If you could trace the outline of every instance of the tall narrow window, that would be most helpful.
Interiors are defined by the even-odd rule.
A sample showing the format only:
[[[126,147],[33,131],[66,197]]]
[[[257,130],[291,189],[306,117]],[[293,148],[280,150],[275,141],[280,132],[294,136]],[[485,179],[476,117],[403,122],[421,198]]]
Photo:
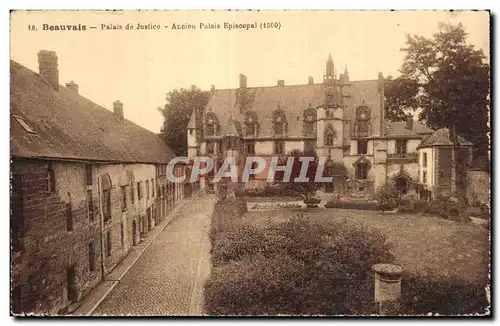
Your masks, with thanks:
[[[91,185],[93,184],[93,180],[92,165],[90,164],[85,164],[85,173],[86,185]]]
[[[155,183],[154,179],[151,179],[151,185],[152,197],[155,197]]]
[[[423,167],[427,167],[427,153],[423,153]]]
[[[205,136],[214,136],[217,134],[218,128],[218,121],[214,113],[212,112],[208,112],[205,117]]]
[[[275,141],[275,154],[277,154],[281,155],[285,154],[285,145],[284,141]]]
[[[362,106],[358,107],[356,113],[356,136],[361,137],[366,137],[370,135],[370,109],[366,106]]]
[[[93,241],[89,243],[89,247],[88,251],[89,255],[89,271],[92,272],[95,270],[95,252],[94,243]]]
[[[92,190],[90,189],[88,190],[87,191],[87,209],[89,221],[92,222],[94,221],[94,210],[93,203]]]
[[[135,195],[134,191],[133,182],[130,182],[130,198],[131,204],[134,204],[135,200]]]
[[[303,115],[304,131],[304,136],[309,137],[315,136],[315,128],[316,114],[316,110],[311,107],[310,107],[305,110]]]
[[[103,208],[104,221],[109,221],[111,218],[111,193],[110,189],[103,189],[103,203],[102,201]]]
[[[107,244],[106,249],[106,253],[108,257],[111,256],[112,248],[112,244],[111,231],[107,231],[106,236]]]
[[[138,200],[141,200],[142,198],[142,186],[141,182],[138,182],[137,185],[137,196]]]
[[[70,201],[67,205],[66,212],[67,227],[67,231],[73,231],[73,218],[72,205]]]
[[[246,154],[255,154],[255,141],[247,141],[246,144]]]
[[[146,199],[149,199],[150,195],[149,180],[146,180],[145,184],[146,186]]]
[[[407,140],[405,139],[397,139],[396,142],[396,153],[401,157],[406,157],[407,151]]]
[[[123,221],[120,225],[120,230],[121,234],[120,232],[121,238],[121,245],[123,248],[124,244],[124,226]]]
[[[46,190],[49,192],[54,192],[56,191],[55,182],[55,173],[53,165],[50,163],[49,163],[46,176]]]
[[[335,130],[334,130],[332,125],[329,123],[326,127],[324,133],[324,145],[327,146],[333,146],[335,135]]]
[[[427,171],[423,171],[422,176],[422,183],[426,184],[427,182]]]
[[[368,172],[369,166],[365,163],[361,163],[356,165],[356,179],[363,180],[367,179],[368,177]]]
[[[274,135],[277,136],[284,136],[286,132],[286,116],[283,110],[279,108],[273,112],[273,119]]]
[[[104,221],[106,222],[111,220],[112,213],[111,204],[111,190],[112,186],[111,184],[111,180],[108,174],[106,174],[101,177],[102,193],[102,205]]]
[[[122,202],[121,200],[122,211],[125,211],[127,208],[127,194],[126,196],[127,191],[127,187],[125,186],[121,186],[121,196]]]

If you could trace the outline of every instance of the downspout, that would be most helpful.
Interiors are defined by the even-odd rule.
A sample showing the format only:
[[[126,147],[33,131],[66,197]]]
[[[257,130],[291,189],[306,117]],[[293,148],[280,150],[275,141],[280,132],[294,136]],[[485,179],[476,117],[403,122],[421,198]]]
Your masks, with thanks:
[[[102,202],[101,189],[100,178],[99,167],[97,164],[96,169],[97,178],[98,194],[99,218],[100,219],[101,237],[101,277],[104,282],[105,277],[104,254],[104,221],[102,207]]]

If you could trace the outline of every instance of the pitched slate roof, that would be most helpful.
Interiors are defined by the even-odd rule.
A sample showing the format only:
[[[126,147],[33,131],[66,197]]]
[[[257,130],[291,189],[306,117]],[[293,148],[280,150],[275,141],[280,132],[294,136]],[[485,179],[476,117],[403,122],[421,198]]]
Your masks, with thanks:
[[[303,112],[310,106],[314,108],[322,106],[324,102],[324,94],[323,83],[317,84],[278,86],[254,87],[248,87],[245,92],[249,100],[248,110],[256,111],[259,125],[259,137],[273,137],[273,113],[279,107],[285,112],[288,125],[288,135],[291,137],[303,137]],[[213,91],[208,106],[208,110],[214,112],[219,120],[221,128],[220,135],[224,135],[226,131],[224,128],[228,125],[229,120],[231,116],[240,122],[244,122],[244,115],[240,112],[240,108],[237,100],[239,89],[225,89]],[[364,103],[378,103],[379,94],[377,87],[377,80],[369,80],[365,81],[352,81],[348,91],[352,96],[344,99],[345,103],[350,107]],[[351,116],[347,109],[343,118],[350,120]]]
[[[11,128],[10,141],[11,155],[15,157],[40,158],[132,163],[167,163],[175,155],[161,139],[158,135],[145,129],[126,119],[121,121],[115,117],[114,113],[94,103],[73,91],[61,86],[57,92],[38,74],[11,60],[10,67],[11,96],[11,115],[10,122]],[[33,131],[33,133],[28,132],[14,116],[20,116]]]
[[[423,125],[417,121],[413,121],[413,127],[411,130],[406,128],[406,122],[405,121],[401,122],[386,122],[386,136],[389,138],[414,138],[418,139],[431,134],[435,131]]]
[[[436,146],[452,146],[453,144],[450,138],[450,134],[449,129],[445,128],[441,128],[433,133],[432,135],[425,137],[417,148],[429,147]],[[458,141],[461,146],[473,146],[473,143],[458,135]]]

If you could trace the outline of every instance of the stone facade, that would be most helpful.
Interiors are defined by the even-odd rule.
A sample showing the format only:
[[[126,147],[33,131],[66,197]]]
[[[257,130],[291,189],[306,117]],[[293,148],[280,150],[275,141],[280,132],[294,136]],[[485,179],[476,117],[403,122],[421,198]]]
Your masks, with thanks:
[[[274,87],[248,87],[246,76],[240,75],[240,88],[233,90],[211,90],[212,95],[204,115],[202,124],[196,123],[194,114],[188,127],[188,155],[192,161],[196,155],[207,155],[219,160],[229,155],[227,149],[229,142],[228,131],[230,126],[235,125],[238,148],[238,161],[242,158],[254,155],[262,157],[269,163],[271,156],[285,156],[293,150],[307,151],[313,149],[318,157],[326,157],[328,161],[341,162],[346,166],[350,178],[345,185],[349,188],[339,190],[356,197],[371,197],[376,189],[384,186],[393,174],[403,168],[411,179],[418,180],[419,172],[417,147],[423,137],[432,133],[433,131],[410,118],[403,122],[388,122],[384,114],[384,77],[379,73],[377,80],[351,81],[347,68],[338,77],[331,56],[327,60],[322,83],[313,84],[310,77],[308,84],[286,86],[282,80]],[[245,187],[264,187],[267,183],[267,169],[252,179]],[[336,187],[325,186],[325,191],[335,191]],[[232,131],[231,137],[236,137]]]
[[[78,302],[110,272],[127,254],[134,245],[140,242],[141,230],[146,233],[162,220],[183,197],[183,184],[164,187],[164,178],[158,176],[157,171],[165,167],[146,164],[99,164],[17,159],[12,162],[12,203],[11,220],[12,274],[13,312],[64,313],[72,303]],[[166,191],[159,193],[155,190],[157,184]],[[184,173],[179,165],[176,173]],[[140,199],[137,189],[138,184],[141,188]]]

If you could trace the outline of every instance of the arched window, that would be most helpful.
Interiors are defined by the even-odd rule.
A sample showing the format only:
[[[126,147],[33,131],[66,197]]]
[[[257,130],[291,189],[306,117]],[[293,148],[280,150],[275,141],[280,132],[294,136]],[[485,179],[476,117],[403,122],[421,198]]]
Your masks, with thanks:
[[[218,120],[214,113],[212,112],[208,112],[205,117],[205,135],[208,136],[214,136],[218,133],[219,125]]]
[[[284,136],[287,131],[287,125],[286,116],[283,110],[279,108],[278,109],[274,111],[273,118],[274,135],[277,136]]]
[[[303,120],[304,126],[304,136],[315,136],[315,132],[316,110],[310,107],[304,111],[303,117],[304,121]]]
[[[333,146],[334,140],[336,136],[335,130],[331,124],[328,124],[325,129],[324,134],[324,145],[327,146]]]
[[[246,136],[257,136],[258,134],[258,122],[256,113],[253,111],[248,111],[245,116],[245,121],[246,131],[245,129]]]
[[[370,111],[368,107],[366,106],[359,106],[356,112],[356,136],[361,137],[366,137],[370,135]]]

